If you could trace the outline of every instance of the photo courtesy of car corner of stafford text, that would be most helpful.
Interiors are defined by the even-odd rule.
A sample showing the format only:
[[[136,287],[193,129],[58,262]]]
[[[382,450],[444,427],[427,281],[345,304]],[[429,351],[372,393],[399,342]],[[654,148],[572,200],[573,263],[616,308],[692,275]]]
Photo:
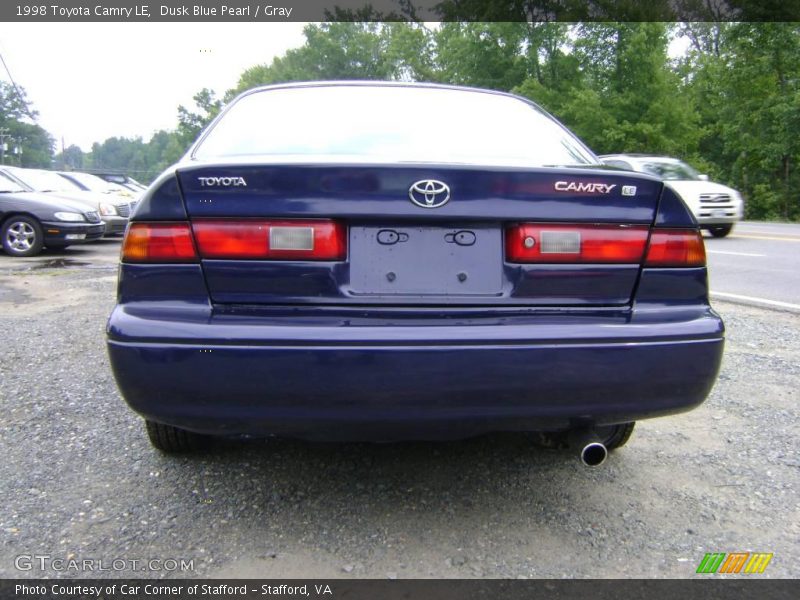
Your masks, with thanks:
[[[798,430],[800,426],[800,18],[798,6],[741,0],[706,3],[484,2],[373,0],[159,2],[68,0],[0,5],[0,453],[0,599],[466,598],[797,598],[800,549]]]

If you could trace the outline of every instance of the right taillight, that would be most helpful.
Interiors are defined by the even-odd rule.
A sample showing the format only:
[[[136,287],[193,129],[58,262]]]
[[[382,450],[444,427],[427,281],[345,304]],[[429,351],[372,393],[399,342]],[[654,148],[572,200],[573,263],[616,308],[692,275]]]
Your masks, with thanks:
[[[697,267],[706,265],[704,242],[698,229],[650,229],[645,225],[520,223],[507,227],[505,236],[506,260],[511,263],[630,264],[642,263],[648,267]]]
[[[510,226],[506,229],[506,260],[512,263],[561,263],[584,264],[640,264],[648,238],[648,229],[647,225],[521,223]]]
[[[706,258],[704,244],[700,231],[693,229],[654,229],[651,234],[650,240],[644,264],[648,267],[700,267],[706,265]]]

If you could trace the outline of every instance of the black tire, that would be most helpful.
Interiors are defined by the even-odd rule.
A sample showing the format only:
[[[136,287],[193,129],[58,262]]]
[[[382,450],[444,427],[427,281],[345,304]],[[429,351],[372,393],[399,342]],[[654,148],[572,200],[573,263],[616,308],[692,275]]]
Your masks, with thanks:
[[[622,447],[628,442],[635,428],[635,421],[616,425],[606,428],[601,428],[600,434],[604,444],[609,451]]]
[[[635,427],[635,421],[616,425],[599,427],[597,430],[597,434],[609,452],[623,446],[627,443],[631,436]],[[536,432],[533,438],[534,444],[542,448],[557,449],[564,449],[569,447],[569,433],[562,431],[560,432]]]
[[[0,229],[0,237],[4,251],[11,256],[24,257],[34,256],[40,253],[44,245],[44,238],[43,231],[38,221],[32,217],[21,215],[15,215],[8,218]]]
[[[713,237],[721,238],[725,237],[730,234],[733,228],[732,224],[727,225],[723,225],[710,227],[708,229],[710,233]]]
[[[184,430],[173,426],[157,423],[149,420],[145,420],[146,428],[149,439],[152,445],[157,449],[166,453],[186,453],[201,450],[208,446],[209,438],[206,436]]]

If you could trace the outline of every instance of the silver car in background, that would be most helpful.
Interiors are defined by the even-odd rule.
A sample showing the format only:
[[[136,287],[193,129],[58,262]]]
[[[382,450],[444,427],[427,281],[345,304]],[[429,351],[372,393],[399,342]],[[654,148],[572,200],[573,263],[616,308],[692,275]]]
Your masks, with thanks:
[[[98,193],[115,195],[129,202],[135,203],[141,191],[136,192],[123,185],[111,182],[96,175],[88,173],[73,171],[57,171],[58,175],[65,178],[83,190]]]
[[[727,186],[709,181],[708,176],[700,173],[684,162],[674,158],[634,154],[600,155],[601,160],[607,165],[627,170],[650,174],[659,177],[681,197],[690,209],[703,229],[707,230],[715,237],[725,237],[731,232],[735,223],[743,218],[744,202],[740,192]]]

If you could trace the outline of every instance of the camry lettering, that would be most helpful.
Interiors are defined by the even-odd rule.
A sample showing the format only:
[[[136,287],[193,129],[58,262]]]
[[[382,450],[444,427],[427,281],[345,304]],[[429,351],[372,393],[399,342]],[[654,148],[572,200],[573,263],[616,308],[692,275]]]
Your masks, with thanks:
[[[242,177],[197,177],[202,187],[211,187],[213,186],[228,187],[247,186],[246,180]]]
[[[593,182],[557,181],[554,186],[556,191],[569,192],[597,193],[606,194],[610,193],[616,187],[616,184],[608,184]]]

